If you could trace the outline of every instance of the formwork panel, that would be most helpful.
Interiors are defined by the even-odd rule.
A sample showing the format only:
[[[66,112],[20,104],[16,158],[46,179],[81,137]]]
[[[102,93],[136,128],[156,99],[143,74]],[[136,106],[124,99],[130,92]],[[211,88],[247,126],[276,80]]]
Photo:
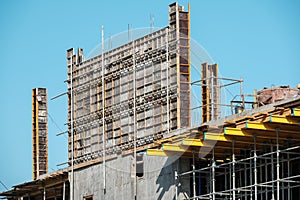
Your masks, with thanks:
[[[171,4],[169,11],[169,26],[134,40],[114,49],[107,51],[100,55],[85,61],[71,49],[67,51],[69,99],[69,132],[71,132],[71,123],[73,119],[74,139],[75,163],[85,162],[90,155],[98,154],[101,158],[104,144],[107,152],[116,153],[117,149],[130,150],[135,140],[138,145],[146,136],[148,141],[158,140],[166,131],[190,126],[190,88],[189,84],[190,78],[189,43],[189,13],[184,11],[178,4]],[[71,150],[71,138],[69,138],[69,153]],[[71,107],[74,115],[71,121]],[[105,131],[103,136],[102,122]],[[71,98],[71,89],[74,93]]]

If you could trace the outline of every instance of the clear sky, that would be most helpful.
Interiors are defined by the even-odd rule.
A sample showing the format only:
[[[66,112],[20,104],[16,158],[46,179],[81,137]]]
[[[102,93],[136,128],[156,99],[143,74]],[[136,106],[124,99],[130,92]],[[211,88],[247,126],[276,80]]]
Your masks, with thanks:
[[[66,58],[66,49],[73,47],[83,47],[86,54],[101,42],[101,24],[105,26],[106,37],[126,30],[129,23],[133,28],[148,27],[150,23],[150,14],[154,16],[154,27],[165,27],[168,23],[168,5],[174,1],[153,0],[149,1],[110,1],[90,0],[86,1],[72,0],[64,1],[0,0],[0,89],[1,93],[0,104],[0,180],[9,187],[32,179],[31,96],[31,89],[37,87],[47,87],[49,98],[66,91],[67,85],[63,82],[67,79]],[[224,77],[245,78],[244,88],[246,93],[252,93],[253,89],[260,89],[274,85],[288,85],[295,87],[300,81],[300,1],[296,0],[229,0],[225,1],[221,0],[191,0],[191,37],[204,47],[215,62],[219,63],[219,70]],[[67,120],[67,101],[66,96],[49,102],[49,157],[49,171],[58,170],[57,164],[67,162],[67,135],[57,137],[56,134],[67,129],[64,124]],[[179,1],[183,5],[187,7],[187,1]],[[0,192],[6,190],[0,184]]]

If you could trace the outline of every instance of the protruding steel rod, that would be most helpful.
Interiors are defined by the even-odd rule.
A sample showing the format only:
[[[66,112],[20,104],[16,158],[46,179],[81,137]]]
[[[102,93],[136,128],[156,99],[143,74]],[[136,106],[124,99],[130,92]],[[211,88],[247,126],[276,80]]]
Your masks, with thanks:
[[[101,58],[102,64],[102,101],[102,146],[103,158],[102,156],[103,162],[103,192],[104,198],[105,200],[106,188],[106,149],[105,132],[105,111],[104,113],[105,105],[105,94],[104,96],[105,90],[105,85],[104,81],[105,81],[104,77],[105,73],[104,58],[104,27],[102,24],[102,54]]]
[[[134,139],[134,175],[134,194],[136,200],[137,198],[137,179],[136,175],[137,169],[137,133],[137,125],[136,108],[136,72],[135,55],[135,43],[136,42],[132,41],[133,47],[133,86],[134,90],[133,103],[134,125],[133,129]]]
[[[64,92],[64,93],[59,94],[49,99],[52,100],[53,100],[62,96],[68,94],[68,92]]]
[[[70,102],[71,106],[70,111],[70,128],[71,134],[70,132],[71,138],[71,172],[70,189],[70,200],[73,200],[74,198],[74,141],[73,120],[73,109],[74,105],[73,98],[73,54],[71,57],[71,62],[70,71],[71,69],[70,76]]]
[[[166,68],[167,72],[167,132],[169,135],[170,127],[170,113],[169,100],[170,102],[169,97],[169,41],[168,43],[169,39],[169,30],[170,29],[166,28],[166,58],[167,70]]]

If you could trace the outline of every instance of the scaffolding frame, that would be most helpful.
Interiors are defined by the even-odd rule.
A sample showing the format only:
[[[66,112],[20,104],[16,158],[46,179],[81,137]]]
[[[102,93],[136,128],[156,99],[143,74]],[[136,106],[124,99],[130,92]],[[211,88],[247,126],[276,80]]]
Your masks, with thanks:
[[[188,199],[256,199],[270,199],[269,196],[273,199],[292,199],[291,189],[296,188],[300,188],[300,173],[291,176],[290,167],[289,169],[290,163],[296,160],[300,160],[300,146],[296,146],[289,148],[279,149],[279,144],[275,143],[276,150],[257,155],[256,142],[254,141],[253,149],[250,149],[251,155],[248,155],[249,157],[242,159],[236,159],[234,153],[231,154],[232,159],[228,162],[223,161],[223,163],[217,164],[214,158],[214,153],[213,153],[208,167],[196,169],[194,164],[192,166],[193,170],[178,175],[180,183],[180,177],[185,176],[192,176],[193,184],[193,197],[187,198]],[[197,195],[195,193],[197,185],[196,181],[196,173],[201,174],[201,176],[206,175],[207,179],[211,180],[209,184],[211,185],[209,192],[205,194]],[[224,176],[228,179],[224,182],[225,189],[221,191],[216,191],[216,177]],[[271,170],[272,176],[271,180],[268,181],[268,174],[263,178],[267,179],[264,182],[262,176],[263,172],[267,173],[267,170],[262,170],[263,167],[270,168],[270,164],[272,169],[276,162],[276,170]],[[284,166],[287,166],[287,174],[285,177],[281,177],[284,171]],[[284,155],[289,158],[291,154],[298,155],[292,159],[288,158],[284,160]],[[216,169],[221,169],[224,171],[216,173]],[[229,188],[227,180],[231,179]],[[236,167],[236,165],[240,165],[245,167]],[[269,144],[270,147],[275,144]],[[193,158],[193,164],[196,161]],[[262,161],[271,161],[264,163]],[[280,168],[282,168],[282,172],[280,172]],[[240,182],[244,182],[243,186]],[[276,154],[275,158],[272,157]],[[238,187],[235,186],[239,183]],[[237,172],[240,175],[236,175]],[[234,144],[233,149],[234,151]]]
[[[156,156],[168,156],[187,157],[191,159],[191,170],[181,172],[175,171],[176,196],[178,194],[181,183],[181,178],[188,176],[191,179],[190,190],[186,199],[278,199],[292,199],[298,195],[300,184],[300,174],[298,169],[300,165],[300,122],[300,108],[298,108],[300,101],[299,96],[294,103],[291,98],[290,103],[283,103],[263,108],[258,108],[253,110],[251,116],[238,114],[234,116],[229,116],[230,120],[226,119],[221,123],[214,124],[210,126],[206,124],[186,131],[185,134],[181,134],[164,142],[160,149],[148,149],[146,154]]]

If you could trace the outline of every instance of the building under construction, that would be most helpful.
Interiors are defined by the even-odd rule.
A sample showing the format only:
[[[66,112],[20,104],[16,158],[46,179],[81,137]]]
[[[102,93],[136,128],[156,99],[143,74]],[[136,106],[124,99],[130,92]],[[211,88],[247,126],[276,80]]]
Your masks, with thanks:
[[[68,84],[68,168],[54,173],[47,173],[47,136],[41,135],[47,131],[38,126],[37,122],[46,120],[44,110],[39,112],[39,103],[45,102],[45,91],[40,89],[32,90],[36,92],[43,92],[43,98],[33,96],[33,143],[34,181],[18,185],[13,189],[1,194],[9,199],[54,199],[89,200],[112,199],[235,199],[300,199],[300,97],[299,88],[281,87],[261,90],[256,94],[251,102],[246,100],[247,95],[240,94],[241,99],[230,102],[234,113],[228,116],[221,116],[220,89],[224,87],[218,74],[218,65],[205,63],[200,66],[202,74],[199,81],[191,82],[190,41],[190,9],[185,10],[183,6],[174,3],[169,6],[169,25],[163,28],[109,50],[105,50],[103,38],[101,55],[85,60],[82,48],[75,53],[74,48],[67,50]],[[198,97],[202,103],[201,108],[202,124],[192,127],[192,115],[191,88],[193,84],[200,84]],[[246,104],[250,104],[251,109],[247,109]]]

